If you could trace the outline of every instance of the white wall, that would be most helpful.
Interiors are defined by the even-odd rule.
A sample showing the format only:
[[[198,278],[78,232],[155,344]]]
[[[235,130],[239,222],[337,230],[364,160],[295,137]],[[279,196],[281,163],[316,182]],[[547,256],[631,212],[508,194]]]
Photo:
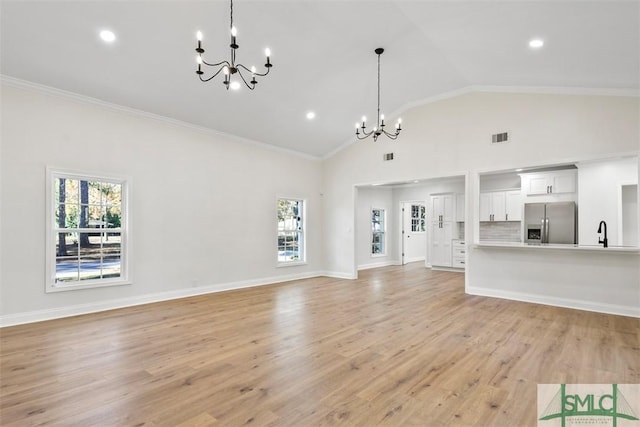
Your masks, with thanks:
[[[320,162],[209,133],[97,105],[4,85],[2,89],[1,230],[2,270],[0,276],[0,312],[6,323],[49,317],[193,293],[319,274],[323,270],[322,229],[321,166]],[[131,177],[132,285],[45,294],[45,170],[47,166]],[[276,268],[276,196],[301,197],[307,199],[307,266]]]
[[[477,217],[478,172],[560,164],[624,152],[638,152],[640,121],[639,98],[633,97],[543,94],[489,93],[469,93],[463,95],[420,106],[403,113],[405,128],[398,141],[360,141],[349,146],[324,162],[324,189],[326,269],[346,277],[354,275],[354,237],[351,231],[354,217],[352,188],[355,183],[407,181],[413,179],[457,175],[469,172],[470,179],[467,188],[473,189],[474,196],[469,200],[466,214]],[[588,284],[575,298],[587,301],[601,301],[604,310],[640,314],[640,263],[637,255],[599,257],[579,252],[566,253],[559,263],[554,252],[541,253],[533,259],[527,251],[512,252],[508,258],[486,248],[471,247],[467,269],[467,291],[487,294],[498,286],[495,279],[505,270],[511,273],[503,279],[507,291],[511,285],[516,293],[523,294],[518,283],[528,283],[527,291],[561,303],[564,287],[578,287],[583,282]],[[618,280],[621,298],[601,292],[612,272]],[[509,129],[513,138],[509,144],[491,144],[491,134]],[[548,274],[548,286],[540,289],[529,281],[543,267]],[[477,234],[475,222],[467,225],[468,241]],[[382,152],[395,152],[395,160],[382,163]],[[584,269],[585,259],[601,268]],[[567,271],[574,272],[565,280],[555,279]]]
[[[610,246],[620,245],[619,236],[622,204],[621,199],[621,186],[625,184],[638,184],[638,158],[629,158],[621,159],[582,163],[578,165],[578,185],[580,189],[578,196],[578,208],[579,242],[584,245],[598,245],[599,237],[604,236],[597,233],[598,225],[602,219],[607,223],[608,241]]]

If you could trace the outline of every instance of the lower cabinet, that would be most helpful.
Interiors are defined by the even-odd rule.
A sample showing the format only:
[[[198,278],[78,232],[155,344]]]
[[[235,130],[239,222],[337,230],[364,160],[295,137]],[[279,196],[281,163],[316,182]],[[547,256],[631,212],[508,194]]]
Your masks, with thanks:
[[[466,265],[466,249],[464,240],[460,240],[454,239],[452,242],[452,267],[461,268],[465,269]]]
[[[432,266],[452,267],[452,252],[451,248],[452,244],[452,236],[453,222],[432,222],[430,228],[431,234],[429,252],[430,262]]]

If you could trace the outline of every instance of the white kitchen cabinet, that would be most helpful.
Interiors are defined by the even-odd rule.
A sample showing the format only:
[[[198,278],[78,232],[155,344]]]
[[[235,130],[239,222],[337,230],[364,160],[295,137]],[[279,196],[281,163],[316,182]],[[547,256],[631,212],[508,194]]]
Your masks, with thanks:
[[[451,267],[452,265],[452,234],[453,226],[451,222],[443,222],[438,221],[430,223],[430,233],[429,260],[432,266]]]
[[[466,250],[465,241],[463,240],[454,239],[452,242],[452,267],[461,268],[465,269],[466,263]]]
[[[491,221],[521,221],[521,213],[522,209],[521,194],[520,190],[511,190],[509,191],[497,191],[480,193],[480,221],[490,222]]]
[[[506,195],[504,191],[497,191],[495,192],[486,192],[480,194],[480,221],[506,221]]]
[[[522,216],[523,206],[521,192],[520,190],[514,190],[505,192],[506,200],[506,221],[522,221]]]
[[[523,189],[528,196],[537,195],[571,193],[575,193],[576,189],[576,170],[559,170],[559,171],[525,174],[521,174]]]
[[[431,195],[431,221],[440,221],[449,222],[454,220],[455,211],[454,210],[454,195],[449,193],[445,194],[439,194]]]
[[[456,204],[455,202],[456,210],[456,216],[455,221],[458,222],[464,222],[465,220],[465,194],[456,194]]]
[[[457,237],[457,233],[454,237],[454,223],[457,213],[455,203],[456,199],[454,193],[445,193],[443,194],[431,194],[430,199],[431,213],[428,239],[429,251],[429,260],[432,266],[451,267],[452,263],[452,254],[451,250],[452,238]]]

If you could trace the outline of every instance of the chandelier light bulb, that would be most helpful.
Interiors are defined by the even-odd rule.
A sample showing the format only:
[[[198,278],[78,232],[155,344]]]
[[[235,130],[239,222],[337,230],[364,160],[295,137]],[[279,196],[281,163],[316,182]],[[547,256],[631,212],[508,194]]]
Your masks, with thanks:
[[[359,123],[356,123],[355,126],[355,127],[357,131],[359,127]]]
[[[402,118],[398,118],[398,123],[401,124],[402,122]]]
[[[383,121],[385,117],[384,118],[384,114],[381,114],[380,117],[381,120]]]
[[[363,116],[362,118],[362,122],[365,123],[366,121],[366,116]]]
[[[252,66],[251,69],[252,74],[255,74],[256,72],[256,67],[254,66]]]
[[[239,82],[238,81],[234,81],[232,82],[231,82],[229,87],[233,90],[237,90],[240,89],[241,86]]]
[[[237,29],[234,25],[231,29],[231,35],[234,37],[238,36],[237,35]]]
[[[229,69],[226,65],[223,69],[223,73],[226,75],[229,75]]]
[[[197,41],[202,41],[203,35],[201,31],[197,31],[196,36]]]
[[[201,65],[203,63],[202,61],[202,57],[199,55],[197,55],[196,60],[197,64]]]
[[[271,52],[270,48],[266,48],[265,51],[265,56],[269,57],[271,56]]]
[[[377,126],[373,128],[373,131],[376,132],[378,130]]]

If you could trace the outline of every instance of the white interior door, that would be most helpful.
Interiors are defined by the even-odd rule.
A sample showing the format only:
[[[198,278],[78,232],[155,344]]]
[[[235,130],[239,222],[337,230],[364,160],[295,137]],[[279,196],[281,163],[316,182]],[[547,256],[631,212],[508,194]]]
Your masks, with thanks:
[[[402,202],[402,263],[403,265],[409,262],[422,261],[426,259],[427,240],[426,239],[426,206],[425,202]]]

